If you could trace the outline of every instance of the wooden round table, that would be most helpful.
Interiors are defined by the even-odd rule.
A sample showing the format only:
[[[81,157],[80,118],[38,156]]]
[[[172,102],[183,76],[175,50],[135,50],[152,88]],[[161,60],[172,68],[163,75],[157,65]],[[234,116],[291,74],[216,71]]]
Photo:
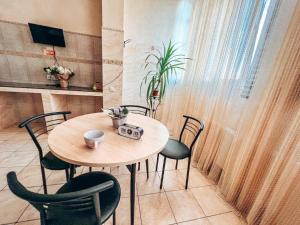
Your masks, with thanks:
[[[158,121],[149,117],[129,113],[127,120],[127,124],[135,125],[143,128],[144,134],[140,140],[131,139],[118,135],[116,129],[113,128],[111,118],[104,113],[94,113],[73,118],[59,125],[52,130],[48,137],[48,144],[51,151],[54,155],[63,160],[72,164],[84,166],[97,167],[108,167],[126,165],[131,174],[130,190],[131,208],[131,224],[134,224],[135,187],[136,167],[136,163],[148,158],[152,155],[158,153],[163,149],[167,142],[169,137],[169,133],[166,127]],[[104,131],[104,141],[99,145],[97,149],[89,149],[85,144],[83,134],[87,131],[92,129],[98,129]]]

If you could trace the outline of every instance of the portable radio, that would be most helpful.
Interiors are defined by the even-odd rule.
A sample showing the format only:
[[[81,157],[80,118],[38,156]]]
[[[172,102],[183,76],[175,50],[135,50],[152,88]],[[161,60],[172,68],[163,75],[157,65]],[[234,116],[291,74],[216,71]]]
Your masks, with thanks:
[[[118,130],[118,134],[122,136],[138,140],[139,139],[140,139],[144,132],[142,128],[140,127],[128,124],[125,123],[125,124],[119,126]]]

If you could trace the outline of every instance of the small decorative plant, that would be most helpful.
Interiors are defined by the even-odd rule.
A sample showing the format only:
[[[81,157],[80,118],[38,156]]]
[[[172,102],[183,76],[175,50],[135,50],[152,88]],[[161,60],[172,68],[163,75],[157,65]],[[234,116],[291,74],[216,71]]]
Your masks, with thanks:
[[[115,107],[107,109],[109,110],[109,113],[108,113],[110,117],[115,118],[122,118],[127,117],[128,113],[128,109],[125,107]]]
[[[127,118],[128,113],[128,109],[125,107],[115,107],[114,108],[110,108],[107,110],[109,110],[108,114],[112,119],[113,125],[116,129],[117,128],[121,125],[125,123]]]
[[[61,87],[66,88],[68,87],[68,83],[69,79],[75,75],[73,71],[69,68],[67,68],[62,66],[56,65],[55,65],[48,67],[44,68],[44,71],[49,75],[53,76],[60,81],[60,83]]]
[[[183,54],[178,54],[178,48],[176,48],[176,42],[174,45],[170,40],[167,46],[163,43],[163,50],[162,52],[157,49],[152,52],[148,54],[145,60],[145,69],[148,70],[141,83],[140,88],[140,94],[143,85],[147,85],[146,100],[148,105],[151,110],[151,112],[155,111],[163,99],[165,95],[167,85],[169,85],[171,80],[174,80],[176,83],[177,74],[179,70],[184,70],[184,66],[187,59]]]

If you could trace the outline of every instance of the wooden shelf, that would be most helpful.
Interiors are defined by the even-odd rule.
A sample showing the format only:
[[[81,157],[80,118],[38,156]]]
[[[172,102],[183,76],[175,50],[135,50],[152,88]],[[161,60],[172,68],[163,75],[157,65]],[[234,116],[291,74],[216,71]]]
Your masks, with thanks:
[[[91,96],[103,96],[103,93],[99,91],[93,91],[92,89],[83,87],[74,87],[70,86],[69,88],[65,89],[63,89],[54,85],[33,84],[21,83],[4,82],[0,82],[0,91],[3,92],[10,92],[31,93],[38,93],[42,94],[45,93],[59,95],[70,95]]]

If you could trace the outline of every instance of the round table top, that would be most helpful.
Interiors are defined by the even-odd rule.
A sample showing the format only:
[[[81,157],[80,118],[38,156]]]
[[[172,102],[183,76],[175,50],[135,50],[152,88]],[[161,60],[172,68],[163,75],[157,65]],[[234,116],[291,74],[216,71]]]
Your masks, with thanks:
[[[48,144],[52,153],[59,158],[67,162],[77,165],[96,167],[127,165],[141,161],[150,157],[150,156],[159,152],[163,149],[167,142],[169,137],[169,133],[166,127],[160,122],[152,118],[136,114],[128,113],[127,123],[129,124],[138,126],[143,128],[144,133],[140,140],[136,140],[121,136],[117,134],[117,130],[113,128],[111,119],[106,113],[94,113],[73,118],[55,127],[50,133],[48,137]],[[98,129],[104,131],[104,141],[100,143],[97,149],[89,149],[86,145],[83,136],[85,132],[92,129]]]

